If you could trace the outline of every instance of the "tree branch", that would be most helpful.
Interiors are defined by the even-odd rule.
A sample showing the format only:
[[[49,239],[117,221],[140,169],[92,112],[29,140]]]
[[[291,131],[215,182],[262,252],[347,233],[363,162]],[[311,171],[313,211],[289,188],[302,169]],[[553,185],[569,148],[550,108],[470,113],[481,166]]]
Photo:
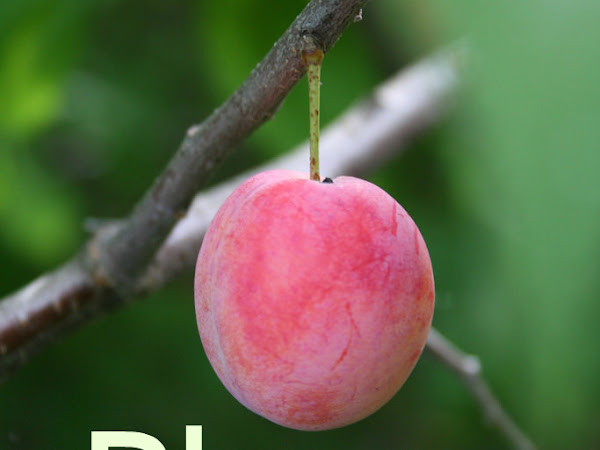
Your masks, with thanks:
[[[503,409],[500,403],[494,396],[481,374],[481,366],[477,357],[463,353],[436,330],[432,328],[428,337],[427,348],[430,352],[454,372],[471,393],[481,408],[484,415],[490,423],[497,428],[516,449],[523,450],[532,450],[536,448],[532,441],[523,433]]]
[[[164,171],[136,206],[130,217],[110,234],[104,234],[88,263],[96,278],[115,289],[123,299],[129,297],[138,277],[145,269],[178,218],[184,214],[194,196],[205,183],[213,169],[232,149],[272,116],[285,97],[305,73],[305,68],[301,56],[304,43],[303,34],[317,35],[325,51],[331,48],[368,0],[312,0],[233,95],[207,118],[201,125],[191,127],[178,150]]]
[[[322,133],[322,166],[325,174],[332,177],[343,174],[364,175],[383,163],[403,148],[409,138],[431,125],[442,113],[457,82],[457,52],[448,51],[424,61],[402,72],[375,90],[372,96],[351,109]],[[74,328],[123,304],[114,291],[106,287],[104,280],[96,278],[86,269],[85,262],[106,240],[103,235],[111,236],[120,227],[119,223],[102,228],[77,256],[56,270],[40,277],[0,302],[0,380],[5,378],[35,354]],[[211,219],[227,196],[245,179],[254,173],[276,167],[305,171],[308,166],[308,151],[305,144],[290,153],[198,195],[187,215],[177,224],[151,264],[130,293],[130,300],[157,289],[181,274],[192,269],[205,231]]]

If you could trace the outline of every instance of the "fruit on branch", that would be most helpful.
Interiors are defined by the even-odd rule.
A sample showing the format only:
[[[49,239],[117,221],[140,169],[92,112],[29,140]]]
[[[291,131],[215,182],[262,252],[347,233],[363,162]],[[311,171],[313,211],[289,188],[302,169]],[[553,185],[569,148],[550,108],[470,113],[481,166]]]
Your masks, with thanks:
[[[348,425],[369,415],[386,403],[404,383],[422,352],[431,325],[434,303],[434,284],[431,264],[426,246],[416,225],[399,204],[385,192],[371,183],[351,177],[320,180],[319,165],[320,70],[324,52],[311,34],[302,34],[306,44],[302,56],[306,66],[309,88],[310,174],[279,170],[260,173],[238,187],[219,210],[208,229],[198,257],[195,276],[195,304],[200,335],[207,355],[218,376],[234,397],[251,410],[278,424],[302,430],[324,430]]]
[[[322,430],[344,426],[368,416],[388,401],[405,382],[421,353],[430,328],[434,305],[434,286],[431,262],[425,243],[415,223],[398,203],[384,191],[369,182],[351,177],[341,177],[325,182],[310,180],[308,174],[278,170],[261,173],[244,182],[224,203],[208,229],[197,262],[195,276],[195,305],[200,335],[207,355],[218,376],[232,395],[251,410],[278,424],[301,430]]]

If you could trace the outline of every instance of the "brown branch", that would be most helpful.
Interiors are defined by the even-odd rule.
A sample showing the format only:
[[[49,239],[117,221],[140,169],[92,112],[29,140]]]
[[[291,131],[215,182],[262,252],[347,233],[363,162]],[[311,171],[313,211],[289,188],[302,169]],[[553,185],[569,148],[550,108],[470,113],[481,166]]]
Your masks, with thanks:
[[[532,450],[536,448],[532,441],[522,432],[511,418],[503,409],[500,403],[495,397],[482,376],[480,363],[478,358],[472,355],[467,355],[457,348],[436,330],[431,328],[427,343],[427,350],[440,360],[456,374],[477,401],[486,419],[502,433],[515,449],[522,450]]]
[[[457,80],[456,52],[446,52],[405,70],[377,89],[372,96],[350,110],[322,133],[322,166],[325,174],[332,177],[342,174],[364,175],[378,166],[402,149],[410,137],[426,128],[436,120],[446,107],[448,95],[454,90]],[[85,248],[82,253],[58,269],[41,277],[0,302],[0,380],[22,365],[33,355],[63,336],[75,326],[80,325],[123,304],[113,290],[104,287],[103,280],[95,278],[86,270],[83,260],[87,257]],[[175,227],[147,270],[131,293],[130,300],[157,289],[177,276],[192,269],[206,228],[221,203],[238,184],[254,172],[276,167],[306,171],[308,150],[304,145],[296,150],[252,172],[248,172],[198,195],[189,212]],[[103,228],[99,234],[112,235],[117,224]],[[89,245],[93,253],[104,239],[99,238]]]
[[[230,151],[273,115],[282,101],[304,74],[305,70],[301,56],[304,43],[303,35],[317,36],[325,52],[331,48],[368,0],[312,0],[233,95],[207,118],[201,125],[191,127],[177,152],[163,172],[137,205],[128,220],[110,234],[104,234],[88,262],[94,275],[113,288],[124,298],[129,297],[138,277],[145,269],[178,218],[184,214],[196,193],[202,187],[217,164],[225,158]]]

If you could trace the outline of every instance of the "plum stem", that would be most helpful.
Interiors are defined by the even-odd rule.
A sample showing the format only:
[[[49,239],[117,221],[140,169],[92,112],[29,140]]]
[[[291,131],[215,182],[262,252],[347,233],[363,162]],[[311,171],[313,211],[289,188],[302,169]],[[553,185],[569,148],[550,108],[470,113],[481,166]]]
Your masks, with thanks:
[[[303,60],[306,66],[309,91],[309,122],[310,144],[310,179],[320,181],[319,164],[319,127],[320,105],[320,79],[321,65],[324,54],[317,44],[317,39],[309,35],[302,36],[307,44],[302,54]]]

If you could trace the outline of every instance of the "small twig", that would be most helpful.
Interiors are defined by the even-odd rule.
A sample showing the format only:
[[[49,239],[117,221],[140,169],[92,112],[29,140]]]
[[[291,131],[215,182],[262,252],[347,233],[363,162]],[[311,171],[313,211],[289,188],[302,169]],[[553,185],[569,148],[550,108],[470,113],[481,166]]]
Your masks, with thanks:
[[[427,349],[453,371],[468,389],[479,404],[486,419],[499,430],[516,449],[523,450],[532,450],[536,448],[532,441],[522,432],[510,417],[503,409],[500,403],[495,397],[482,376],[480,363],[478,358],[472,355],[467,355],[457,348],[436,330],[432,328],[428,337]]]

